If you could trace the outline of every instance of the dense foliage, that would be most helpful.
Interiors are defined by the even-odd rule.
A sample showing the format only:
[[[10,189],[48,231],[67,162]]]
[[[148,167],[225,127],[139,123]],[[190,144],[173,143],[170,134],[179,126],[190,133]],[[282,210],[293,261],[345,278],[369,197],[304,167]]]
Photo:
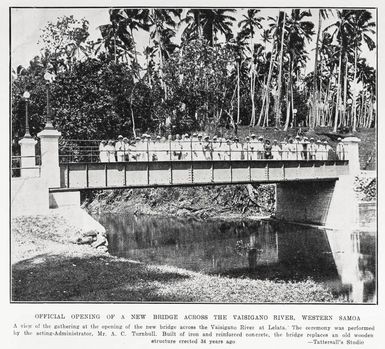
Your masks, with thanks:
[[[206,129],[215,131],[220,127],[234,128],[235,133],[238,125],[271,126],[286,129],[292,125],[341,127],[374,127],[376,117],[376,72],[367,63],[361,52],[365,44],[370,51],[375,48],[374,35],[375,24],[368,10],[277,10],[277,17],[263,18],[261,10],[199,9],[184,10],[150,9],[110,9],[110,23],[100,26],[100,38],[94,42],[88,40],[88,21],[65,16],[43,28],[41,37],[42,55],[32,59],[28,67],[18,67],[13,71],[12,88],[12,131],[15,142],[25,132],[25,103],[22,97],[24,90],[30,91],[29,110],[31,134],[35,135],[44,127],[46,111],[46,85],[43,77],[47,70],[57,76],[50,88],[54,123],[66,138],[88,139],[113,138],[120,133],[130,136],[146,132],[181,132]],[[148,32],[148,43],[143,52],[138,52],[137,31]],[[310,55],[315,55],[314,70],[305,76],[304,72]],[[314,39],[316,44],[315,52],[306,52],[307,44]],[[325,27],[325,18],[336,18],[335,22]],[[319,20],[315,29],[313,17]]]

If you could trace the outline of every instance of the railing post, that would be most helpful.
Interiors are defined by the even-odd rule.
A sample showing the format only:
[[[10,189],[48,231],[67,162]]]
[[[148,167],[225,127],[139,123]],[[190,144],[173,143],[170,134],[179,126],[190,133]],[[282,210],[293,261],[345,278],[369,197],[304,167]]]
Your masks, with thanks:
[[[47,127],[47,125],[44,130],[39,133],[38,136],[40,138],[41,150],[41,177],[46,179],[49,188],[56,187],[60,187],[60,179],[59,156],[59,138],[62,134],[51,126]]]
[[[355,137],[347,137],[342,140],[344,146],[345,160],[349,160],[349,174],[353,176],[357,175],[360,171],[359,152],[359,144],[361,141],[359,138]]]
[[[37,142],[34,138],[27,134],[19,141],[21,153],[20,164],[21,169],[20,172],[21,177],[33,177],[38,176],[39,170],[36,165],[35,154],[35,146]]]

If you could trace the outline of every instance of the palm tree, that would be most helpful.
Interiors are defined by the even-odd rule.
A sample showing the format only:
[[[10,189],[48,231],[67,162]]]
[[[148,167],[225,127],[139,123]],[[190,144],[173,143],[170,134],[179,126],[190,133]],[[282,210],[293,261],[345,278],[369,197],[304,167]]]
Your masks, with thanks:
[[[177,25],[175,19],[180,19],[182,11],[181,9],[150,9],[149,22],[152,29],[150,35],[150,39],[153,40],[154,45],[152,53],[158,53],[159,63],[159,70],[161,82],[165,94],[165,98],[167,98],[167,90],[162,77],[163,71],[163,64],[164,60],[170,56],[177,46],[171,40],[175,35],[175,29]]]
[[[182,35],[182,38],[188,41],[195,38],[203,36],[208,41],[210,46],[214,46],[214,44],[218,38],[218,33],[223,34],[228,39],[232,34],[232,29],[231,31],[232,24],[236,19],[229,14],[236,11],[233,9],[191,9],[187,11],[186,16],[182,21],[182,23],[188,23]]]
[[[247,11],[247,15],[243,15],[242,20],[238,24],[239,27],[242,28],[242,32],[245,37],[250,37],[249,49],[250,51],[250,92],[252,108],[250,123],[250,126],[255,126],[255,90],[256,72],[256,68],[255,63],[256,63],[254,47],[254,42],[255,28],[262,29],[261,21],[265,18],[256,16],[260,10],[250,9]],[[259,45],[258,47],[260,48],[263,46]],[[259,55],[260,51],[256,54]]]
[[[184,18],[180,21],[180,25],[185,24],[186,24],[186,26],[182,34],[182,40],[185,41],[191,41],[191,40],[200,38],[202,36],[201,15],[201,10],[199,9],[189,9],[186,14],[185,18]]]
[[[280,18],[282,13],[283,20],[282,18],[281,22],[281,25],[279,29],[281,33],[280,36],[280,44],[279,65],[279,72],[277,84],[276,98],[275,111],[275,123],[276,127],[280,127],[281,117],[281,108],[280,104],[281,98],[282,73],[283,61],[284,41],[285,31],[286,18],[286,14],[284,11],[280,11],[279,18]],[[277,38],[279,35],[279,33],[277,33]]]
[[[369,50],[373,50],[376,46],[374,42],[368,34],[375,34],[374,28],[375,24],[372,20],[372,15],[369,11],[365,10],[355,10],[351,20],[353,28],[354,42],[354,70],[353,83],[354,87],[353,96],[353,107],[352,105],[353,113],[352,117],[353,119],[353,131],[356,131],[357,122],[356,113],[356,101],[358,92],[357,87],[357,62],[359,58],[359,51],[363,41],[365,42],[369,49]]]
[[[305,63],[308,58],[305,49],[305,40],[309,42],[314,32],[313,30],[314,26],[314,22],[303,20],[311,16],[310,11],[302,11],[299,9],[294,9],[287,21],[287,47],[289,63],[288,64],[288,72],[289,76],[287,89],[289,93],[287,107],[285,126],[285,132],[288,128],[289,124],[290,114],[293,115],[294,106],[293,89],[293,84],[301,68]]]
[[[317,107],[319,99],[318,96],[318,87],[317,89],[318,81],[319,63],[318,58],[319,60],[319,51],[320,37],[322,25],[322,20],[328,18],[328,10],[322,9],[318,9],[318,28],[316,41],[315,56],[314,68],[313,81],[313,96],[312,109],[309,116],[309,131],[314,131],[315,123],[317,116]]]
[[[337,88],[336,105],[335,111],[334,126],[333,131],[337,133],[337,128],[339,124],[339,120],[341,122],[345,119],[346,103],[346,94],[344,94],[344,103],[341,103],[342,97],[342,92],[341,84],[343,71],[345,71],[344,76],[348,75],[347,74],[347,67],[344,66],[348,64],[348,51],[350,47],[350,41],[352,37],[352,33],[353,27],[352,28],[351,18],[353,14],[353,10],[342,10],[337,12],[337,21],[326,28],[327,30],[331,28],[334,29],[332,36],[335,36],[339,45],[339,49],[338,78]],[[344,111],[343,112],[340,118],[340,111]],[[345,78],[344,82],[348,80]]]

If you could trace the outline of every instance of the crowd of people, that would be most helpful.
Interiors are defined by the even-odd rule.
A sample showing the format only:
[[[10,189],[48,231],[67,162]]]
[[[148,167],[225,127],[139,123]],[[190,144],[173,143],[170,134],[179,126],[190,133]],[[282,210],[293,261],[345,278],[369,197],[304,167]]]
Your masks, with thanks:
[[[164,137],[152,137],[146,134],[131,140],[126,137],[119,135],[117,141],[111,140],[102,140],[99,145],[99,156],[100,162],[154,161],[170,161],[188,160],[192,161],[211,160],[259,160],[263,159],[280,160],[312,160],[345,159],[345,149],[341,138],[338,139],[338,143],[335,150],[328,144],[327,140],[321,140],[298,135],[294,138],[290,138],[281,142],[275,140],[271,141],[261,136],[257,137],[254,133],[248,136],[241,142],[239,138],[221,138],[216,136],[210,137],[205,135],[194,133],[191,137],[187,134]]]

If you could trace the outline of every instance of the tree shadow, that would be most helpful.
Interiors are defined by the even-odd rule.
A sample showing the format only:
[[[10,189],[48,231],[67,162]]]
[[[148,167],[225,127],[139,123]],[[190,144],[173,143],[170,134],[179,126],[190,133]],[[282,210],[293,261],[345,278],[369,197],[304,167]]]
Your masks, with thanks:
[[[12,301],[32,301],[36,302],[55,301],[105,301],[109,302],[118,301],[169,301],[170,299],[160,294],[159,289],[164,285],[189,278],[189,275],[159,267],[148,266],[130,261],[106,256],[93,256],[86,258],[72,258],[60,255],[43,254],[15,263],[12,267]]]

